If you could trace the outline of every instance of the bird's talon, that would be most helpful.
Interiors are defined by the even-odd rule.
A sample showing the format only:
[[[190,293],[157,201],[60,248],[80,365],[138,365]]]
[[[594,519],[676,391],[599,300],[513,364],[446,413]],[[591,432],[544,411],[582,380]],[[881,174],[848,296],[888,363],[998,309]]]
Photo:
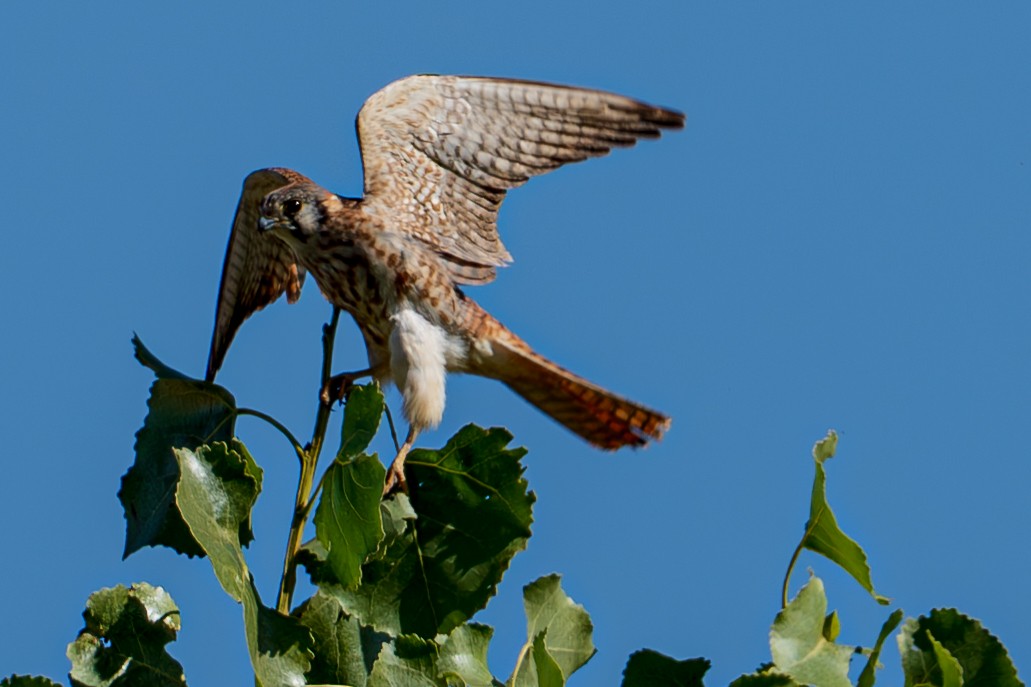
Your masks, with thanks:
[[[398,470],[395,465],[391,465],[386,476],[383,493],[383,498],[394,492],[399,490],[408,495],[408,485],[402,468]]]

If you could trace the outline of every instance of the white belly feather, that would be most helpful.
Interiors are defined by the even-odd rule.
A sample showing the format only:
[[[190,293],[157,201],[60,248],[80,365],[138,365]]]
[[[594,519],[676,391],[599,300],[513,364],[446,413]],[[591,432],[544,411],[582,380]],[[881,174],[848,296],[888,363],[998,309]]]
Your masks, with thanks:
[[[464,342],[408,307],[391,316],[394,326],[390,338],[390,365],[392,377],[403,396],[403,412],[410,423],[420,428],[437,426],[441,421],[446,399],[445,384],[447,369],[461,369],[469,350]]]

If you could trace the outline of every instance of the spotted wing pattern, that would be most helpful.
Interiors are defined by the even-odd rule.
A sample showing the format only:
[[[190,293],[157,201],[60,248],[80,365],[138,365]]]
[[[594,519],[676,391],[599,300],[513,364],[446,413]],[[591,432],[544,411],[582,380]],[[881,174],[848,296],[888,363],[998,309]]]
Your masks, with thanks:
[[[495,277],[495,268],[507,264],[512,258],[501,242],[496,226],[497,214],[506,191],[564,164],[607,154],[614,147],[632,146],[639,138],[657,138],[663,128],[681,128],[686,120],[681,113],[606,92],[533,82],[492,78],[421,75],[395,81],[369,98],[358,115],[357,126],[363,160],[365,189],[364,210],[390,218],[390,224],[429,245],[447,260],[454,279],[461,283],[487,283]]]
[[[207,381],[213,380],[239,327],[250,315],[275,301],[285,292],[290,303],[295,302],[299,297],[305,274],[304,270],[296,261],[294,254],[286,244],[272,236],[260,234],[258,228],[261,200],[271,191],[291,183],[309,181],[306,177],[292,170],[278,168],[259,170],[249,175],[245,180],[233,223],[223,267],[214,327],[206,374]]]

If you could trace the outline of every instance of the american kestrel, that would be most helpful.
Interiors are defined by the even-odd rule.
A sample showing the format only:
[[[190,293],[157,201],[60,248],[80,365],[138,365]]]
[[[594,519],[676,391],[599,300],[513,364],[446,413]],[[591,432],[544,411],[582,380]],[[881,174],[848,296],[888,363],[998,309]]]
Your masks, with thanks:
[[[206,377],[212,381],[236,332],[245,319],[286,292],[289,302],[297,300],[306,272],[310,272],[327,300],[354,316],[368,351],[368,369],[336,377],[338,383],[366,375],[398,385],[410,431],[390,469],[387,486],[404,485],[403,460],[421,430],[439,424],[445,406],[445,377],[448,372],[469,373],[500,380],[532,404],[592,444],[604,449],[643,445],[668,429],[670,418],[594,385],[544,358],[464,294],[459,285],[488,283],[511,260],[497,233],[497,215],[506,191],[564,164],[595,157],[684,125],[684,114],[610,93],[543,83],[493,78],[422,75],[397,80],[368,98],[357,117],[357,129],[364,169],[364,195],[359,200],[337,196],[290,169],[274,168],[252,172],[244,182],[225,258]]]

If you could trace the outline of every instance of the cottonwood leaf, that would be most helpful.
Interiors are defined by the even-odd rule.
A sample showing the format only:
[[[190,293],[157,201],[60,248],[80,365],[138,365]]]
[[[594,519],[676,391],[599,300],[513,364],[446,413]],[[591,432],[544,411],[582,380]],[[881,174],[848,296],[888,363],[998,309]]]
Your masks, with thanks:
[[[366,450],[377,432],[384,410],[384,397],[378,385],[374,383],[353,387],[346,401],[340,448],[337,459],[348,459],[356,457]]]
[[[391,638],[362,625],[353,617],[346,613],[336,598],[320,590],[315,595],[299,607],[295,614],[311,632],[314,639],[314,658],[306,676],[310,684],[338,684],[353,687],[366,687],[368,676],[382,648]]]
[[[90,595],[84,613],[85,626],[75,641],[68,645],[67,654],[73,666],[69,674],[72,685],[86,687],[177,686],[186,685],[182,666],[166,652],[166,645],[175,639],[180,627],[179,611],[173,600],[162,588],[143,583],[138,583],[128,588],[121,585],[100,590]]]
[[[527,618],[527,639],[508,684],[517,687],[534,684],[541,679],[553,680],[552,661],[559,668],[563,685],[572,673],[584,665],[596,652],[592,640],[593,626],[586,610],[565,594],[561,587],[559,575],[553,574],[541,578],[524,587],[524,607]]]
[[[0,680],[0,687],[63,687],[58,683],[53,681],[48,678],[40,676],[21,676],[15,674]]]
[[[730,683],[729,687],[800,687],[799,684],[788,676],[774,673],[754,673],[741,676]]]
[[[854,651],[853,647],[837,645],[826,639],[824,635],[827,601],[822,581],[814,575],[785,609],[779,612],[771,629],[770,638],[771,653],[776,671],[788,675],[799,683],[819,685],[823,687],[852,687],[848,677],[849,662]]]
[[[361,567],[368,555],[376,551],[384,535],[380,511],[380,505],[386,471],[377,457],[363,454],[345,462],[337,461],[328,469],[324,479],[321,496],[314,518],[316,536],[326,551],[326,558],[338,582],[346,588],[355,588],[361,580]]]
[[[871,687],[875,684],[876,670],[880,666],[878,662],[883,645],[887,638],[899,624],[903,617],[903,611],[900,609],[896,609],[883,624],[876,642],[870,653],[866,664],[858,679],[857,687]]]
[[[928,630],[927,635],[932,645],[941,674],[942,683],[942,687],[962,687],[964,683],[963,678],[963,671],[957,659],[939,642],[938,642]]]
[[[180,471],[172,450],[178,448],[193,449],[212,441],[229,441],[234,433],[235,400],[230,393],[218,385],[189,378],[166,366],[144,347],[139,338],[133,338],[137,360],[157,373],[158,378],[151,387],[147,415],[142,428],[136,433],[135,462],[123,477],[119,496],[126,520],[125,557],[146,546],[163,545],[190,556],[202,555],[202,551],[190,534],[176,506],[174,496]],[[244,543],[251,539],[249,521],[241,531]]]
[[[702,678],[711,665],[709,660],[702,658],[678,660],[649,649],[643,649],[631,654],[623,673],[622,687],[703,687]]]
[[[440,687],[436,670],[437,647],[434,642],[412,635],[402,635],[393,643],[385,645],[375,663],[367,683],[367,687]]]
[[[810,514],[803,545],[807,548],[823,555],[843,568],[873,596],[878,603],[885,604],[891,602],[888,598],[878,595],[874,590],[867,558],[862,548],[841,530],[826,498],[826,477],[823,463],[833,457],[836,449],[837,435],[833,430],[828,433],[826,438],[816,443],[813,449],[816,473],[812,490]]]
[[[451,685],[456,677],[466,687],[492,687],[499,684],[490,672],[487,661],[488,646],[494,630],[486,625],[470,623],[458,626],[445,638],[440,646],[437,668],[439,676]]]
[[[197,450],[175,449],[175,455],[180,467],[181,476],[176,492],[176,501],[191,533],[207,555],[223,589],[243,606],[245,634],[257,682],[268,687],[287,687],[306,685],[304,674],[310,667],[312,639],[309,631],[294,618],[282,615],[262,604],[245,560],[239,537],[240,528],[248,518],[260,486],[248,468],[248,463],[240,453],[220,442]]]
[[[303,560],[315,582],[335,595],[346,610],[364,624],[391,635],[415,634],[427,639],[450,632],[485,606],[515,554],[524,548],[530,535],[534,497],[527,486],[520,461],[526,450],[506,448],[512,436],[503,429],[486,430],[470,425],[457,432],[440,451],[421,449],[411,452],[407,462],[411,504],[417,517],[413,519],[403,496],[385,499],[381,513],[385,534],[383,546],[362,566],[362,585],[353,591],[334,582],[314,547],[306,547]]]
[[[907,687],[925,684],[944,686],[943,672],[952,669],[943,666],[930,638],[940,643],[940,647],[957,661],[962,670],[962,684],[966,687],[1022,687],[1024,683],[1018,679],[1015,668],[1003,644],[976,620],[965,615],[954,609],[935,609],[927,616],[907,619],[897,637]]]

